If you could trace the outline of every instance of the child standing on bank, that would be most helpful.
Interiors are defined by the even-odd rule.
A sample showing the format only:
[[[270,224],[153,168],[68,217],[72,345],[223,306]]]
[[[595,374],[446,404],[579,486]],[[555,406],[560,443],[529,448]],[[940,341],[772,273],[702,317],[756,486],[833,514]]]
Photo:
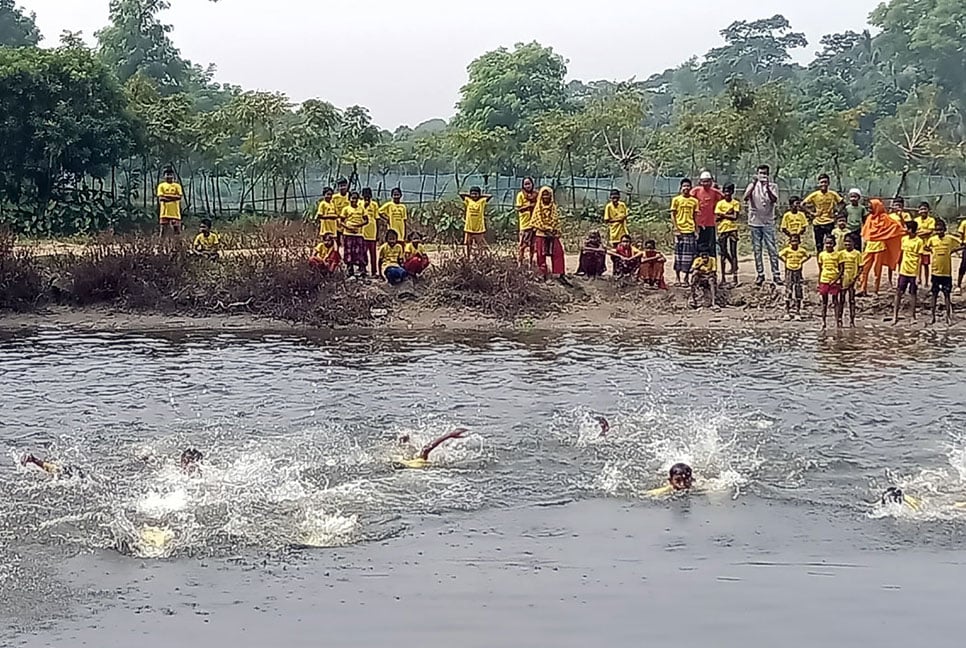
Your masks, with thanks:
[[[347,277],[353,277],[358,269],[360,278],[365,278],[368,255],[366,243],[363,233],[363,229],[368,221],[368,213],[361,203],[359,193],[354,191],[349,194],[349,204],[343,209],[341,223],[343,231],[343,240],[344,260],[347,265]]]
[[[801,246],[801,235],[795,234],[790,237],[790,244],[779,252],[779,256],[785,265],[786,271],[785,275],[786,297],[786,319],[791,319],[793,305],[796,318],[801,318],[801,307],[803,299],[803,268],[805,263],[810,257],[810,253]]]
[[[699,201],[691,195],[692,183],[690,179],[682,179],[680,186],[680,194],[671,201],[671,213],[672,229],[675,236],[675,252],[674,267],[676,278],[676,286],[687,286],[690,282],[690,275],[697,245],[696,238],[696,229],[694,217],[699,205]]]
[[[839,252],[843,251],[845,248],[845,240],[849,237],[850,233],[847,226],[847,218],[844,214],[837,217],[835,227],[832,231],[832,235],[836,242],[835,250]]]
[[[406,205],[402,203],[402,192],[400,187],[392,188],[390,201],[386,202],[379,210],[380,215],[387,221],[387,228],[396,232],[400,241],[407,241],[407,229],[408,211]]]
[[[863,254],[855,247],[859,236],[850,232],[844,241],[845,249],[839,252],[841,262],[843,267],[842,294],[840,295],[838,319],[842,321],[846,302],[848,303],[850,316],[850,327],[855,328],[855,308],[856,286],[859,277],[862,271]]]
[[[479,187],[473,186],[468,193],[461,193],[460,196],[463,200],[465,205],[464,240],[467,256],[471,254],[473,247],[482,250],[487,249],[486,234],[485,212],[488,202],[493,196],[483,193]]]
[[[375,276],[379,273],[377,250],[378,246],[377,240],[378,228],[379,206],[373,199],[372,189],[367,187],[362,189],[361,195],[362,203],[366,218],[366,223],[362,229],[362,232],[372,275]]]
[[[926,242],[926,249],[932,258],[931,301],[932,324],[936,324],[936,310],[939,293],[943,293],[945,318],[946,324],[951,324],[951,318],[952,310],[951,305],[953,253],[962,248],[962,242],[952,235],[948,235],[946,223],[941,219],[935,219],[935,234]]]
[[[780,230],[789,238],[793,235],[797,235],[801,238],[808,226],[808,221],[807,214],[803,211],[801,198],[797,196],[792,196],[789,201],[789,210],[783,215],[780,226]]]
[[[610,191],[610,199],[604,210],[604,222],[608,228],[609,242],[611,246],[616,246],[621,242],[622,238],[628,234],[628,210],[627,206],[621,199],[621,193],[617,188]]]
[[[734,198],[735,184],[727,184],[723,189],[723,197],[714,208],[718,225],[718,242],[721,260],[721,284],[725,284],[727,273],[727,267],[730,263],[734,286],[738,286],[738,256],[737,252],[738,236],[738,227],[737,222],[741,208],[741,203]]]
[[[911,294],[912,304],[912,321],[916,320],[917,301],[918,289],[917,278],[919,273],[921,257],[925,244],[918,235],[918,225],[913,219],[906,222],[907,234],[902,241],[902,255],[899,270],[894,307],[893,320],[893,325],[898,323],[902,297],[907,291]]]
[[[833,237],[829,236],[825,238],[824,249],[818,256],[818,262],[820,271],[818,291],[822,298],[822,329],[827,329],[827,317],[830,301],[837,320],[837,327],[841,329],[842,323],[838,316],[838,308],[843,270],[839,253],[835,251],[835,241]]]
[[[928,202],[922,201],[918,208],[917,215],[914,219],[918,228],[917,232],[919,237],[926,243],[931,239],[936,229],[936,220],[931,214],[931,209]],[[924,252],[921,256],[920,261],[920,273],[919,278],[923,286],[928,286],[930,282],[930,275],[931,257],[928,252]]]
[[[339,220],[340,214],[333,203],[334,190],[328,186],[323,189],[323,197],[318,206],[317,211],[317,218],[319,221],[319,236],[323,237],[327,234],[337,237],[339,229]]]

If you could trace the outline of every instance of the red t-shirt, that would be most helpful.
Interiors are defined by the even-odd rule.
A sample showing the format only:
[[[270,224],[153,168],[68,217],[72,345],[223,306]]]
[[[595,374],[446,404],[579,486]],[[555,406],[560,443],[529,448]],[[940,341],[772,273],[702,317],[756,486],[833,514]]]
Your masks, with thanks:
[[[691,196],[695,197],[698,201],[699,205],[695,220],[696,225],[700,227],[716,227],[715,209],[717,204],[723,198],[723,194],[713,187],[706,189],[703,187],[699,186],[691,190]]]

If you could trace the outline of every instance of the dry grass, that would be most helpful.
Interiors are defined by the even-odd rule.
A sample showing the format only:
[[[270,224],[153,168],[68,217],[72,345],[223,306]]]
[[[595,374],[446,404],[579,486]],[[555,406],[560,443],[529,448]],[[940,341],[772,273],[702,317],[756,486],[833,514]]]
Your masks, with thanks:
[[[16,237],[12,233],[0,231],[0,309],[19,311],[29,310],[39,302],[45,291],[45,282],[41,266],[35,256],[28,250],[15,248]]]

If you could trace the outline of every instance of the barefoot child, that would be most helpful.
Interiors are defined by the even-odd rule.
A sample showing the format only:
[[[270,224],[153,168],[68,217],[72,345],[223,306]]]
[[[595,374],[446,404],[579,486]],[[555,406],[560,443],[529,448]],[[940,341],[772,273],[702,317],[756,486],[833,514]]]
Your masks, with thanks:
[[[715,207],[715,212],[718,225],[718,242],[721,260],[721,283],[724,284],[726,280],[727,266],[730,265],[733,277],[734,285],[738,286],[738,257],[737,253],[738,235],[737,221],[741,208],[741,203],[734,198],[735,184],[727,184],[723,189],[724,196]]]
[[[608,228],[609,242],[611,246],[617,246],[623,237],[628,234],[628,209],[626,204],[620,200],[621,194],[617,188],[610,191],[610,200],[605,206],[603,219]]]
[[[588,235],[580,254],[577,275],[586,277],[591,279],[595,279],[603,275],[606,270],[606,249],[603,244],[600,232],[596,230],[592,230]]]
[[[398,187],[394,187],[391,192],[391,200],[382,205],[379,209],[379,214],[387,223],[387,228],[396,232],[400,241],[407,241],[407,227],[408,213],[406,205],[402,203],[402,190]]]
[[[902,256],[899,268],[899,275],[896,290],[893,318],[893,325],[898,323],[902,297],[906,291],[910,292],[912,301],[912,320],[916,320],[917,299],[918,291],[917,278],[920,267],[920,258],[925,246],[924,242],[918,235],[918,225],[913,219],[906,222],[907,234],[902,241]]]
[[[343,230],[343,221],[342,216],[346,207],[350,205],[349,184],[348,180],[344,178],[340,178],[336,183],[337,191],[332,197],[330,201],[335,212],[339,218],[337,225],[336,243],[341,248],[343,244],[342,238],[344,233]]]
[[[803,298],[803,268],[805,263],[810,257],[810,253],[801,246],[801,235],[793,234],[790,238],[789,245],[780,251],[779,256],[785,265],[786,271],[785,275],[786,309],[786,315],[790,319],[793,305],[796,316],[800,317]]]
[[[323,197],[318,206],[317,211],[317,218],[320,226],[319,235],[321,237],[328,233],[333,235],[333,237],[337,237],[339,229],[339,213],[333,203],[333,189],[326,186],[323,190]]]
[[[675,250],[674,267],[676,278],[676,286],[685,286],[690,284],[689,277],[695,256],[696,244],[696,229],[694,217],[699,205],[699,201],[691,195],[692,183],[690,179],[682,179],[680,186],[680,194],[673,199],[671,205],[671,211],[672,229],[675,236]]]
[[[366,223],[362,230],[366,251],[369,260],[371,276],[377,276],[379,273],[378,256],[378,243],[377,238],[378,232],[379,206],[377,202],[373,200],[373,194],[371,188],[366,187],[362,189],[361,194],[362,201],[361,203],[366,215]]]
[[[404,250],[403,245],[399,242],[397,233],[393,230],[388,230],[385,237],[385,241],[378,250],[379,267],[383,275],[391,285],[397,285],[401,283],[409,276],[403,266],[404,262]]]
[[[201,221],[198,234],[193,241],[193,252],[198,255],[212,261],[218,260],[219,256],[220,239],[218,235],[212,231],[212,221],[206,218]]]
[[[473,186],[468,193],[461,193],[460,196],[463,200],[465,206],[464,241],[468,257],[474,247],[482,250],[487,248],[485,214],[488,201],[492,196],[482,194],[481,188]]]
[[[518,262],[522,265],[526,259],[529,265],[533,266],[534,254],[534,234],[532,226],[532,213],[536,204],[537,194],[534,178],[528,176],[523,179],[521,190],[516,197],[515,204],[518,215],[519,238],[518,245]]]
[[[930,213],[930,204],[924,201],[920,203],[915,221],[918,228],[917,232],[919,237],[924,243],[928,242],[935,232],[936,226],[936,220]],[[920,264],[920,273],[919,278],[924,287],[929,285],[930,279],[931,255],[925,252],[921,255]]]
[[[656,242],[653,240],[647,240],[644,245],[644,253],[641,262],[640,277],[646,286],[658,288],[664,290],[669,289],[664,278],[666,259],[664,255],[656,249]]]
[[[566,284],[567,280],[565,274],[565,253],[560,238],[560,218],[553,191],[550,187],[545,186],[540,189],[531,222],[534,232],[534,242],[535,258],[540,275],[546,277],[551,274],[556,276],[560,282]],[[548,256],[550,260],[549,268],[547,262]]]
[[[926,250],[930,253],[932,260],[931,307],[932,316],[931,323],[936,324],[936,310],[939,293],[943,293],[945,318],[946,324],[951,324],[952,265],[952,254],[963,247],[959,239],[947,233],[946,223],[941,219],[935,219],[935,234],[926,242]]]
[[[405,262],[403,266],[406,271],[415,281],[418,276],[428,268],[431,262],[422,245],[422,238],[420,233],[414,231],[410,233],[411,239],[405,246]]]
[[[842,292],[839,303],[838,319],[842,320],[846,301],[848,302],[850,318],[850,327],[855,328],[855,307],[856,287],[862,268],[862,253],[856,249],[856,240],[859,236],[850,232],[844,241],[845,249],[839,252],[841,262],[843,267]]]
[[[699,251],[698,257],[694,260],[692,265],[691,292],[692,307],[698,308],[697,295],[698,289],[708,289],[710,293],[710,304],[713,310],[718,311],[716,289],[717,291],[717,281],[716,260],[710,256],[708,248],[702,247]]]
[[[353,277],[357,270],[360,277],[365,278],[368,254],[365,239],[362,232],[368,221],[368,213],[361,203],[359,193],[354,191],[349,194],[349,202],[342,212],[341,225],[343,236],[343,248],[348,277]]]
[[[827,316],[830,300],[832,305],[833,314],[837,317],[838,311],[839,295],[841,291],[841,283],[843,271],[839,253],[835,251],[835,241],[833,237],[829,236],[825,238],[824,250],[818,254],[818,262],[820,271],[818,291],[822,298],[822,329],[827,329]],[[841,328],[842,322],[837,319],[837,327]]]
[[[309,264],[313,267],[328,273],[332,273],[336,272],[341,264],[341,259],[336,242],[335,234],[331,232],[326,232],[322,237],[322,241],[315,247],[313,256],[310,257]]]
[[[613,274],[616,279],[622,279],[628,277],[636,277],[639,273],[643,252],[634,247],[630,235],[625,234],[611,253],[611,257],[613,265]]]

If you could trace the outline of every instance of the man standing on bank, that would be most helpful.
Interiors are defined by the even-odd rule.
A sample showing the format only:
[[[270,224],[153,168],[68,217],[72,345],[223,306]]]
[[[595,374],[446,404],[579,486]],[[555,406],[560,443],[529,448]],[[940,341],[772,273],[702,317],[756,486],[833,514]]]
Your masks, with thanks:
[[[779,286],[783,285],[779,269],[775,229],[775,209],[780,200],[778,186],[770,179],[770,166],[760,164],[753,182],[749,184],[743,198],[748,204],[748,220],[757,274],[756,285],[761,286],[766,281],[763,260],[763,248],[766,248],[770,258],[771,268],[775,285]]]
[[[699,206],[696,215],[697,237],[698,248],[707,248],[711,257],[717,257],[716,215],[715,209],[719,201],[723,199],[723,194],[713,186],[713,177],[709,171],[705,171],[700,174],[699,186],[691,191],[691,195],[698,200]]]

